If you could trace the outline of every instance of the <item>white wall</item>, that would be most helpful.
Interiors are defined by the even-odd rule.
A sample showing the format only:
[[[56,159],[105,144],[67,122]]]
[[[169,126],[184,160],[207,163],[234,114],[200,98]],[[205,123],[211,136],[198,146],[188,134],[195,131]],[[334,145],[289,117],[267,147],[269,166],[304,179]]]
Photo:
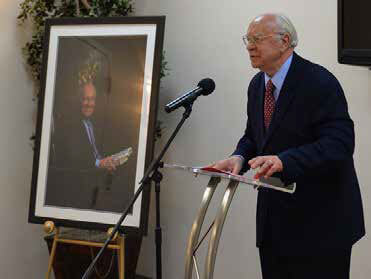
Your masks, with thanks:
[[[32,83],[25,72],[21,51],[21,47],[29,35],[21,28],[17,27],[16,18],[19,10],[18,6],[21,0],[1,0],[0,5],[0,27],[1,31],[0,50],[0,91],[1,95],[0,110],[0,125],[1,129],[0,138],[0,222],[1,226],[0,243],[0,278],[5,279],[30,278],[42,278],[46,274],[48,257],[47,250],[40,225],[33,225],[27,223],[28,213],[33,152],[29,138],[34,131],[35,119],[35,105],[32,100],[33,96]]]
[[[300,40],[297,52],[301,55],[325,66],[337,76],[346,92],[351,114],[356,126],[356,147],[355,160],[363,197],[367,230],[370,231],[371,190],[367,187],[371,180],[368,161],[371,153],[368,143],[370,135],[368,123],[371,116],[371,97],[370,86],[371,74],[367,68],[338,65],[336,58],[337,52],[336,33],[337,12],[336,1],[304,0],[295,1],[289,0],[273,1],[241,0],[235,1],[197,0],[136,0],[137,14],[146,15],[166,15],[165,47],[172,74],[163,81],[160,99],[161,105],[196,85],[199,80],[205,77],[211,77],[216,81],[217,89],[211,96],[200,98],[194,106],[194,111],[167,154],[165,161],[193,165],[199,165],[225,157],[232,151],[244,128],[245,116],[246,88],[255,71],[251,69],[247,54],[242,44],[241,36],[245,33],[248,23],[255,15],[269,11],[282,12],[289,16],[296,25]],[[2,96],[0,115],[2,132],[0,138],[1,158],[0,178],[1,184],[0,207],[1,217],[0,260],[1,278],[43,278],[47,266],[47,252],[40,226],[27,223],[33,151],[30,146],[29,137],[34,130],[35,118],[35,105],[32,101],[32,83],[25,72],[20,49],[30,34],[15,25],[20,0],[2,0],[0,4],[0,25],[2,37],[0,41],[0,88]],[[184,270],[184,253],[189,230],[198,208],[207,179],[165,170],[162,188],[161,210],[162,208],[164,278],[182,278]],[[256,192],[246,187],[240,187],[232,204],[221,240],[214,278],[260,278],[260,270],[257,251],[255,247],[255,216]],[[352,279],[368,278],[371,271],[368,261],[371,241],[367,236],[355,246],[352,261]],[[153,236],[154,210],[152,210],[149,236],[145,239],[139,265],[139,272],[154,277],[155,269]],[[160,110],[159,118],[165,121],[167,128],[161,141],[157,145],[157,150],[162,146],[181,116],[181,111],[166,115]]]
[[[356,135],[356,149],[354,157],[363,197],[367,230],[370,231],[371,191],[368,186],[371,181],[371,173],[369,169],[369,161],[371,150],[368,145],[370,134],[369,123],[371,116],[371,94],[370,89],[371,73],[367,68],[342,65],[337,63],[337,1],[307,0],[294,1],[290,0],[273,1],[242,0],[234,1],[196,0],[179,1],[169,0],[136,0],[136,11],[137,15],[166,15],[165,50],[172,74],[162,82],[159,118],[166,123],[167,129],[161,142],[157,143],[157,150],[163,145],[181,116],[180,110],[169,115],[163,113],[162,106],[186,90],[196,85],[199,80],[205,77],[213,77],[217,86],[216,91],[208,97],[199,98],[194,106],[193,114],[180,133],[166,156],[165,161],[190,165],[201,165],[228,156],[232,151],[244,128],[245,120],[246,89],[250,80],[256,72],[251,68],[247,53],[242,43],[241,37],[246,31],[248,23],[256,15],[267,12],[281,12],[290,17],[297,29],[299,36],[299,45],[296,51],[301,55],[324,66],[334,73],[343,85],[349,105],[351,115],[355,123]],[[161,202],[163,234],[163,278],[182,278],[184,271],[184,260],[185,248],[189,230],[199,206],[207,180],[173,171],[165,170]],[[260,268],[257,249],[255,247],[255,218],[256,192],[242,185],[238,190],[228,215],[219,248],[214,278],[260,278]],[[369,260],[371,248],[371,241],[367,235],[353,248],[352,267],[351,272],[354,279],[368,278],[371,271]],[[145,239],[139,265],[141,273],[155,276],[155,263],[153,238],[154,208],[152,203],[150,235]]]

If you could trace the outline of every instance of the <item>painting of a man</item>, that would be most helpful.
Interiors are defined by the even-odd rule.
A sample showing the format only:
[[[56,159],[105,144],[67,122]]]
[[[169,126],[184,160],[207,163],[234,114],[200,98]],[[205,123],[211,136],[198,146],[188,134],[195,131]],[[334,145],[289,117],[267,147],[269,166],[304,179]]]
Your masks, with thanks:
[[[68,158],[61,161],[68,165],[73,164],[76,168],[81,170],[93,168],[99,168],[108,170],[109,172],[113,172],[116,168],[117,162],[116,164],[111,156],[103,157],[101,150],[102,147],[101,136],[95,132],[96,128],[94,114],[96,103],[96,88],[91,81],[80,86],[81,118],[74,123],[77,127],[69,127],[70,129],[71,136],[63,139],[71,142],[68,144],[62,144],[62,146],[79,146],[79,152],[77,152],[72,148],[68,148],[60,155]],[[71,163],[70,159],[74,160]]]
[[[33,223],[43,223],[51,220],[58,226],[85,228],[108,229],[120,219],[124,210],[128,213],[122,223],[123,227],[143,232],[147,227],[150,187],[141,187],[141,181],[153,157],[159,86],[160,81],[165,17],[156,17],[76,18],[48,19],[45,28],[45,41],[43,51],[43,71],[41,76],[39,106],[37,117],[30,200],[29,221]],[[130,204],[135,195],[136,199],[135,204]]]
[[[139,118],[129,110],[123,112],[122,107],[124,105],[127,92],[118,89],[123,80],[118,84],[107,86],[107,80],[112,81],[123,74],[118,71],[112,71],[119,63],[112,62],[108,63],[104,56],[86,47],[88,55],[83,59],[79,57],[68,57],[72,65],[63,60],[64,70],[56,90],[54,118],[51,140],[47,185],[45,204],[49,206],[105,211],[121,212],[126,206],[133,194],[135,175],[135,154],[137,149],[135,140],[138,136],[135,128],[138,128]],[[137,90],[131,92],[135,97],[125,102],[135,108],[141,99],[137,92],[141,92],[141,88],[134,88]],[[60,42],[64,46],[63,50],[68,53],[68,48],[82,43],[78,40],[72,39]],[[140,69],[133,72],[137,80],[143,73],[139,67],[133,64],[127,59],[126,63]],[[112,43],[106,38],[105,47],[110,49]],[[112,96],[110,90],[119,92]],[[72,82],[67,84],[62,83],[65,80]],[[69,72],[66,67],[72,67]],[[122,117],[127,123],[123,124]],[[125,74],[128,78],[132,76]]]

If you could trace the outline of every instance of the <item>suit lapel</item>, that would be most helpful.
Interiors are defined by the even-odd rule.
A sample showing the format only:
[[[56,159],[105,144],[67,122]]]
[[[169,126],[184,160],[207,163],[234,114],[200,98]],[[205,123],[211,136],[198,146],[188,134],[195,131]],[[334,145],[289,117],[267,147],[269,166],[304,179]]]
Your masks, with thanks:
[[[272,118],[271,123],[268,129],[264,138],[262,146],[260,151],[263,151],[268,142],[272,136],[274,132],[279,126],[295,95],[293,88],[297,81],[300,75],[300,57],[294,52],[292,62],[280,92],[279,97],[276,103],[275,109]],[[264,121],[262,121],[263,128],[264,130]],[[264,103],[264,97],[263,100]]]

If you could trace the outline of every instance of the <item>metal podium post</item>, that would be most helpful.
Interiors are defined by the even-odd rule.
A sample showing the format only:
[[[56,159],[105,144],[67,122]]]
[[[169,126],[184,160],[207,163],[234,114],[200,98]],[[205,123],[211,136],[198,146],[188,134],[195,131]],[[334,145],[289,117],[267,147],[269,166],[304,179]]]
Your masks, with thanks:
[[[216,216],[213,228],[211,232],[211,235],[208,248],[208,252],[205,264],[205,274],[204,278],[206,279],[213,278],[214,269],[218,246],[222,231],[225,219],[235,192],[239,183],[239,181],[231,180],[228,185],[224,195],[222,201],[220,208]]]
[[[204,236],[199,244],[198,242],[201,229],[206,213],[212,197],[217,185],[220,181],[220,177],[211,177],[208,185],[204,193],[200,208],[192,227],[188,241],[186,252],[185,279],[192,279],[193,270],[193,266],[195,266],[197,278],[200,278],[195,252],[204,238]],[[213,223],[206,234],[207,234],[211,228],[211,236],[209,242],[207,256],[205,262],[204,279],[212,279],[213,277],[214,269],[218,246],[227,213],[235,192],[240,181],[231,180],[228,185],[223,197],[222,202],[215,219]]]
[[[164,167],[169,168],[177,169],[194,173],[196,175],[206,175],[211,177],[204,192],[200,207],[192,226],[188,240],[186,251],[186,258],[184,279],[192,279],[193,271],[193,267],[195,267],[197,278],[200,279],[199,270],[196,257],[196,251],[209,232],[211,232],[205,264],[203,279],[212,279],[214,274],[214,270],[218,247],[224,223],[232,200],[239,183],[243,183],[251,186],[255,189],[261,187],[280,191],[288,193],[295,193],[296,184],[285,185],[277,178],[271,178],[264,180],[257,180],[244,176],[235,175],[218,170],[212,171],[206,169],[175,165],[164,164]],[[222,179],[227,180],[228,184],[215,218],[205,234],[201,238],[199,242],[201,229],[210,203],[216,188]]]
[[[193,264],[195,265],[197,274],[198,274],[197,262],[194,254],[197,246],[200,233],[205,216],[212,197],[215,191],[216,187],[221,180],[221,178],[217,177],[211,177],[211,178],[204,193],[200,208],[197,216],[192,226],[187,245],[186,252],[185,279],[192,279]]]

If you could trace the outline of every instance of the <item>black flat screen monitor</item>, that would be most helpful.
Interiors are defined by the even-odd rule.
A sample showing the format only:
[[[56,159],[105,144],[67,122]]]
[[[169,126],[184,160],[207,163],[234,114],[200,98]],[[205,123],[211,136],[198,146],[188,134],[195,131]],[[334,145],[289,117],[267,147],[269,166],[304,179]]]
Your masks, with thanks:
[[[371,66],[371,0],[338,0],[338,59],[339,63],[346,64]]]

